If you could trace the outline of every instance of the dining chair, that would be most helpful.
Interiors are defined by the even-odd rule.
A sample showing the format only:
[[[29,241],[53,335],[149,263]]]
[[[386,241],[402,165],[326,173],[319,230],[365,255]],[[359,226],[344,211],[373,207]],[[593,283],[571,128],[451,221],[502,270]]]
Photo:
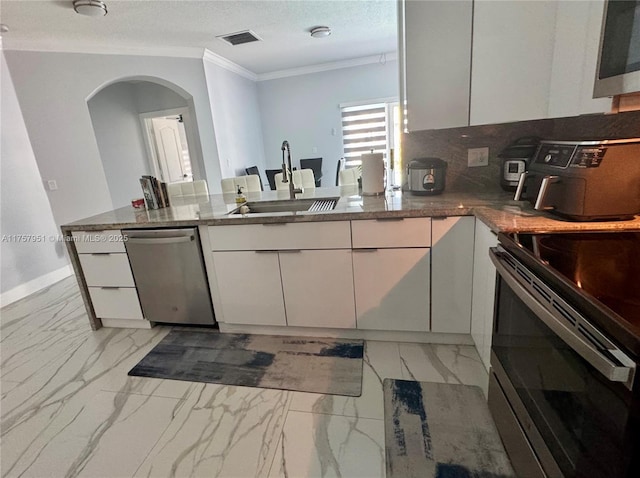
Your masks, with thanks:
[[[301,187],[304,189],[311,189],[316,187],[316,182],[311,169],[304,169],[300,170],[293,170],[293,179],[294,187],[298,188]],[[284,190],[289,188],[288,183],[282,183],[283,176],[281,171],[275,175],[275,184],[276,190]]]
[[[248,175],[244,176],[240,176],[229,178],[223,178],[221,181],[221,186],[223,194],[233,193],[233,194],[237,193],[238,187],[241,187],[243,192],[261,192],[261,183],[258,175]]]
[[[317,158],[300,159],[300,170],[311,169],[313,172],[315,180],[315,187],[321,187],[322,169],[322,157]]]
[[[265,169],[265,174],[266,174],[270,189],[272,190],[276,190],[275,175],[283,170],[279,169]]]
[[[180,198],[189,198],[199,196],[208,196],[208,191],[207,182],[204,180],[197,180],[193,181],[189,181],[170,183],[167,184],[167,193],[169,197],[169,203],[171,204],[172,200]]]
[[[345,160],[344,158],[340,158],[337,162],[336,173],[335,181],[335,185],[337,186],[341,185],[339,180],[341,171],[344,170],[345,164]]]
[[[257,175],[260,181],[261,190],[264,190],[262,179],[260,176],[259,171],[257,166],[252,166],[244,169],[247,175]]]
[[[339,171],[339,181],[338,185],[341,186],[354,185],[358,185],[358,180],[361,176],[361,167],[354,167]]]

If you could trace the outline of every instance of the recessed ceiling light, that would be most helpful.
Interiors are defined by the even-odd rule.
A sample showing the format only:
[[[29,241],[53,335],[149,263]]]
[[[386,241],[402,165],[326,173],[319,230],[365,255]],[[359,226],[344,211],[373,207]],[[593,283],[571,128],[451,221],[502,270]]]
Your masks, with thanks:
[[[329,27],[325,26],[318,26],[320,27],[315,27],[311,29],[310,33],[312,38],[322,38],[327,37],[332,34],[331,33],[331,29]]]
[[[97,0],[73,0],[73,6],[76,13],[88,16],[104,16],[108,13],[106,4],[104,2]]]

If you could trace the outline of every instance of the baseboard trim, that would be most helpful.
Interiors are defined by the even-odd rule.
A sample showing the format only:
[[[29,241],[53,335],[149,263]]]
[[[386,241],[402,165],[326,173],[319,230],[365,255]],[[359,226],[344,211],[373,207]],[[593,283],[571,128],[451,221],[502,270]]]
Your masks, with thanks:
[[[1,294],[0,297],[0,307],[4,307],[30,295],[59,281],[73,274],[73,270],[70,264],[59,269],[46,274],[18,286]]]

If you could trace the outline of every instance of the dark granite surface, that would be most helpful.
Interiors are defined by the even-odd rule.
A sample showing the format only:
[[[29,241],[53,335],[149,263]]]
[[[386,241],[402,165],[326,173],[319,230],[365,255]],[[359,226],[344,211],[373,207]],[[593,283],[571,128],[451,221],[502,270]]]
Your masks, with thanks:
[[[306,190],[301,197],[341,197],[334,211],[317,213],[305,212],[287,212],[252,214],[244,216],[228,214],[237,208],[234,195],[212,195],[197,202],[193,201],[158,210],[135,209],[128,206],[84,219],[62,226],[62,231],[91,231],[128,228],[178,227],[200,225],[246,224],[286,222],[308,222],[396,217],[429,217],[474,215],[495,231],[510,232],[633,229],[640,230],[640,216],[631,221],[591,222],[571,222],[557,218],[549,214],[534,211],[528,203],[513,201],[511,193],[500,192],[482,193],[463,193],[445,192],[437,196],[417,196],[401,191],[389,192],[383,196],[360,196],[357,189],[352,187],[331,187]],[[246,195],[249,202],[279,199],[288,199],[288,191],[265,191]]]

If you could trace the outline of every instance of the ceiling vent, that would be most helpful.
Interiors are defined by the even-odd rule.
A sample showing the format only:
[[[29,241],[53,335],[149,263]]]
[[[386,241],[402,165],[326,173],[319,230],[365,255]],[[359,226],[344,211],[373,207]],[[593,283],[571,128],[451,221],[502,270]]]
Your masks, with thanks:
[[[223,35],[217,37],[234,46],[238,45],[262,40],[253,32],[249,30]]]

